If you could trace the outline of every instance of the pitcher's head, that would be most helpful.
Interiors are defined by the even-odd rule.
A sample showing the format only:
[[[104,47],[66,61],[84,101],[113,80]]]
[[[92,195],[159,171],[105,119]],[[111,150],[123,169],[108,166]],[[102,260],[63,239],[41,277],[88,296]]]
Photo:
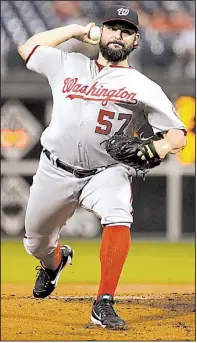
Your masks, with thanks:
[[[105,16],[103,23],[101,38],[99,43],[100,51],[103,57],[107,60],[111,62],[120,62],[126,59],[133,50],[139,47],[139,43],[140,37],[138,30],[139,23],[138,16],[137,12],[132,9],[119,5],[114,6],[110,7]]]

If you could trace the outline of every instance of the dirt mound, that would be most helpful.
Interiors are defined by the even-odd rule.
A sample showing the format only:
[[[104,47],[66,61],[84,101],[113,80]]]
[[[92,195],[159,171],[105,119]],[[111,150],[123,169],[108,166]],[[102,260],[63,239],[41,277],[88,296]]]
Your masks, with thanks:
[[[175,292],[169,293],[169,288],[165,293],[149,292],[136,293],[132,295],[126,292],[121,292],[120,288],[117,296],[115,308],[120,316],[125,319],[127,325],[125,329],[120,331],[108,330],[99,327],[95,327],[90,321],[90,315],[93,297],[88,287],[80,285],[72,285],[59,285],[57,290],[52,296],[42,300],[38,299],[34,299],[31,295],[31,285],[3,285],[2,290],[2,311],[1,340],[6,341],[10,340],[17,341],[104,341],[156,341],[195,341],[195,298],[194,293],[190,292],[180,293]],[[69,296],[69,289],[72,290]]]

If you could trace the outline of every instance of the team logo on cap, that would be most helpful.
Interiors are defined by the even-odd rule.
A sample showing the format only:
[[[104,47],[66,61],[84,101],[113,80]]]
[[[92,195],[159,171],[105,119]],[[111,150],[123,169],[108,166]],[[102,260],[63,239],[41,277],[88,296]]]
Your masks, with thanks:
[[[129,9],[127,8],[119,8],[117,11],[119,16],[124,16],[128,15],[129,11]]]

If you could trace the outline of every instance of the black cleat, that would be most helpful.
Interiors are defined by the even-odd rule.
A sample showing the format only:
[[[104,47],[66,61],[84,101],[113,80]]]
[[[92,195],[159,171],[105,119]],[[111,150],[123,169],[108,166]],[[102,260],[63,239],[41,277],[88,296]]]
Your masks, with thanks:
[[[62,257],[62,258],[61,262],[59,266],[56,270],[52,270],[47,268],[45,268],[42,266],[38,266],[37,265],[36,270],[38,270],[36,282],[34,287],[33,292],[34,297],[39,298],[44,298],[50,295],[56,287],[61,272],[63,268],[70,264],[72,264],[73,252],[73,250],[68,246],[66,245],[61,247]]]
[[[94,302],[91,315],[91,321],[95,324],[100,325],[104,328],[113,329],[122,329],[125,325],[125,321],[118,316],[113,308],[114,302],[113,296],[109,294],[103,294],[98,297],[98,300]]]

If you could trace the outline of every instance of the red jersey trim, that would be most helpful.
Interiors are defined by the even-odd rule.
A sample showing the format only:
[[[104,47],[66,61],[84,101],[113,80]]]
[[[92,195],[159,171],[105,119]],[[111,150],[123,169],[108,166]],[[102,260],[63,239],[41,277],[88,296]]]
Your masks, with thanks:
[[[96,64],[100,72],[104,67],[104,66],[100,64],[99,64],[97,60],[95,60],[95,64]]]
[[[130,66],[126,67],[125,66],[121,66],[111,65],[108,67],[117,68],[121,68],[134,69]],[[104,66],[100,64],[99,64],[97,60],[95,60],[95,64],[96,64],[100,72],[104,67],[106,66]]]
[[[133,69],[131,66],[125,67],[126,66],[122,66],[110,65],[110,67],[115,68],[120,68]]]
[[[36,45],[30,53],[25,61],[25,64],[27,64],[29,60],[35,51],[40,45]]]

